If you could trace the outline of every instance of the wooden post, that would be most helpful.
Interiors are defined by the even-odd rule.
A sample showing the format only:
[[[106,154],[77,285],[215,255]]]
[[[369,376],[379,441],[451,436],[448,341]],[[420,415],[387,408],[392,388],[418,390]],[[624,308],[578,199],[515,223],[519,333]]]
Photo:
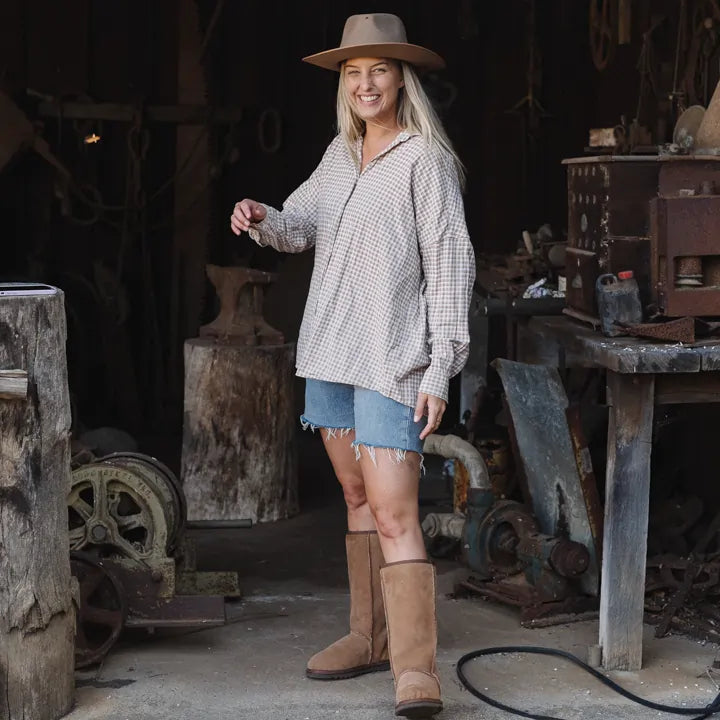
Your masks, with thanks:
[[[608,670],[640,670],[642,663],[642,644],[651,454],[654,401],[654,374],[622,374],[607,371],[608,403],[610,407],[603,557],[601,582],[600,635],[603,665]]]
[[[53,720],[69,712],[73,700],[74,644],[75,617],[72,599],[66,500],[70,485],[69,433],[71,424],[65,349],[66,329],[63,292],[59,291],[49,295],[16,295],[0,298],[0,368],[17,372],[0,374],[14,382],[15,391],[4,393],[0,405],[0,717],[4,720]],[[21,372],[26,373],[26,388],[23,393]]]
[[[626,45],[632,43],[632,0],[619,0],[618,13],[618,45]]]
[[[295,437],[298,422],[294,404],[294,344],[251,346],[219,343],[211,338],[196,338],[185,342],[185,406],[182,463],[182,480],[187,502],[189,520],[226,520],[247,519],[266,521],[288,518],[297,512],[297,467]]]
[[[210,215],[210,199],[208,183],[210,172],[210,138],[201,137],[209,131],[209,123],[204,126],[179,126],[177,130],[176,155],[176,167],[182,170],[175,182],[175,220],[171,272],[169,334],[169,382],[172,388],[179,388],[182,378],[182,340],[197,335],[205,290],[205,269]],[[202,61],[202,35],[199,25],[198,8],[194,0],[181,0],[178,4],[178,40],[177,99],[179,103],[195,103],[199,106],[207,103],[207,87]],[[193,158],[187,167],[188,158]]]

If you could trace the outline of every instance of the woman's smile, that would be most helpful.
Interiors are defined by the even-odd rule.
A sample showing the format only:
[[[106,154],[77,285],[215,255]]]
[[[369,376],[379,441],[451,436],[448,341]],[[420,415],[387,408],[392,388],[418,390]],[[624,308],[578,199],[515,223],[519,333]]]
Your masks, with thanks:
[[[403,84],[402,76],[399,64],[380,58],[352,58],[344,65],[344,81],[348,96],[352,101],[356,112],[363,120],[390,126],[394,125],[397,112],[398,93]]]

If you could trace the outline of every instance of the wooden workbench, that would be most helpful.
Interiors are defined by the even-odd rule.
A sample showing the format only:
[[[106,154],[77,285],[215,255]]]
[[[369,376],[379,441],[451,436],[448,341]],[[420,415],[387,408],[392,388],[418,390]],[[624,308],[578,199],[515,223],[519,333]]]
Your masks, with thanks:
[[[604,535],[601,584],[600,631],[603,665],[606,669],[639,670],[642,663],[642,639],[649,499],[651,449],[654,405],[662,404],[720,402],[720,343],[709,342],[692,345],[657,343],[627,337],[609,338],[567,317],[538,317],[530,320],[529,329],[549,345],[558,347],[558,366],[578,366],[604,368],[607,372],[607,397],[609,416]]]

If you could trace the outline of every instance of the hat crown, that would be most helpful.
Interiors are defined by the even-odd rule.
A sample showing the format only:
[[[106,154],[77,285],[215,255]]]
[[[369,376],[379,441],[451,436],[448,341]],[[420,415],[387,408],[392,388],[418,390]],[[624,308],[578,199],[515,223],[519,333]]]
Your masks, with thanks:
[[[407,43],[406,31],[402,20],[396,15],[385,13],[354,15],[348,18],[345,24],[340,47],[347,47],[363,45],[370,45],[384,43]]]

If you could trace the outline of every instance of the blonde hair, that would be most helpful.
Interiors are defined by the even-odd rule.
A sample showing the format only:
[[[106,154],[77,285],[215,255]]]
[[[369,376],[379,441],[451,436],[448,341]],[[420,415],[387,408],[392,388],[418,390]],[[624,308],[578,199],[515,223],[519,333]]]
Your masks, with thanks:
[[[448,154],[452,157],[461,187],[465,186],[466,171],[423,87],[413,66],[404,62],[399,62],[404,83],[398,94],[397,121],[402,130],[421,135],[429,147]],[[337,118],[338,132],[344,139],[353,157],[359,162],[356,152],[356,141],[363,136],[365,129],[365,122],[357,115],[345,89],[344,81],[345,63],[341,67],[337,98]]]

